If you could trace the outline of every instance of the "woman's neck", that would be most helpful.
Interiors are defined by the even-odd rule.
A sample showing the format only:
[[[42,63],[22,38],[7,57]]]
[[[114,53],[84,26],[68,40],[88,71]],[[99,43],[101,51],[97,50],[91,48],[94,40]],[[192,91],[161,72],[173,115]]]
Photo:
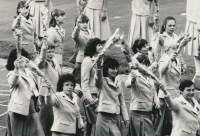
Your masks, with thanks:
[[[174,37],[173,33],[169,33],[165,32],[171,37]]]
[[[73,99],[72,94],[63,92],[72,100]]]
[[[110,76],[107,77],[114,83],[115,82],[115,78],[114,78]]]

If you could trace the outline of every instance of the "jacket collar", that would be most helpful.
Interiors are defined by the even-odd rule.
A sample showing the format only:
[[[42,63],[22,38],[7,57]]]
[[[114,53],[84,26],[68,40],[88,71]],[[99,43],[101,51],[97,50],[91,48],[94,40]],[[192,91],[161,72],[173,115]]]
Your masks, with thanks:
[[[66,100],[73,104],[74,104],[73,100],[72,100],[62,91],[61,93],[60,91],[61,97],[62,95],[65,99]]]
[[[61,27],[62,26],[58,27],[57,24],[55,28],[59,35],[61,36],[62,40],[64,39],[65,35],[65,30]]]
[[[192,100],[194,104],[194,108],[182,95],[180,95],[179,100],[180,102],[190,108],[194,113],[198,114],[198,112],[200,111],[199,107],[200,108],[198,103],[193,97]]]
[[[62,71],[56,59],[54,58],[52,58],[52,63],[53,63],[55,67],[52,66],[51,65],[49,61],[46,60],[47,65],[51,66],[52,68],[56,70],[54,71],[57,71],[59,75],[60,76],[62,72]]]
[[[120,81],[116,79],[118,78],[116,76],[115,78],[115,82],[111,81],[108,77],[105,77],[106,80],[108,84],[116,88],[119,88],[120,86]]]
[[[22,14],[21,19],[25,22],[31,24],[32,24],[32,18],[30,16],[29,19],[26,19]]]
[[[35,77],[33,75],[31,71],[27,68],[23,69],[25,70],[25,73],[20,71],[19,72],[21,77],[23,77],[26,81],[27,79],[27,81],[29,84],[28,80],[29,81],[27,78],[31,77],[35,83],[37,90],[38,88],[38,84]],[[30,84],[30,86],[31,86],[31,85]]]

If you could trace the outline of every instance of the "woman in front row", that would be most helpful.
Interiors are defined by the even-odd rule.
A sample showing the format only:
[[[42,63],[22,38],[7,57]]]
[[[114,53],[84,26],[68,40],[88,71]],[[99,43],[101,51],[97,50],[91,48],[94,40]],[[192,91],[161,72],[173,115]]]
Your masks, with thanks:
[[[73,75],[69,74],[64,74],[59,78],[57,86],[57,93],[52,96],[51,95],[51,91],[49,88],[46,92],[46,96],[45,101],[47,105],[51,105],[53,106],[54,116],[54,120],[53,125],[51,129],[52,133],[52,136],[76,136],[76,130],[79,128],[83,128],[83,122],[80,114],[80,110],[77,104],[73,102],[73,97],[72,93],[74,89],[76,82],[75,84],[75,79]]]
[[[98,62],[97,66],[97,70],[96,74],[97,74],[95,81],[95,84],[98,89],[99,97],[98,116],[97,114],[96,131],[95,136],[120,136],[122,135],[120,131],[120,114],[121,114],[125,122],[125,127],[128,127],[129,123],[128,115],[124,97],[122,86],[120,81],[116,80],[116,76],[118,75],[119,71],[119,65],[118,61],[112,58],[109,58],[104,61],[103,66],[103,71],[101,68],[101,62]]]
[[[155,133],[151,119],[151,115],[153,106],[158,109],[160,107],[159,102],[156,91],[154,81],[145,74],[144,75],[145,71],[141,70],[133,70],[129,76],[128,77],[127,81],[125,82],[125,86],[129,88],[132,88],[132,98],[130,104],[130,120],[129,135],[132,136],[155,136]],[[136,58],[140,64],[146,67],[146,68],[149,66],[150,62],[147,55],[141,54]]]
[[[198,102],[193,98],[194,94],[194,83],[190,80],[185,80],[180,83],[179,89],[181,93],[181,94],[178,98],[172,99],[171,95],[170,94],[166,89],[162,89],[165,95],[164,98],[168,106],[172,111],[173,116],[173,126],[171,136],[195,136],[199,135],[199,114],[200,106]]]

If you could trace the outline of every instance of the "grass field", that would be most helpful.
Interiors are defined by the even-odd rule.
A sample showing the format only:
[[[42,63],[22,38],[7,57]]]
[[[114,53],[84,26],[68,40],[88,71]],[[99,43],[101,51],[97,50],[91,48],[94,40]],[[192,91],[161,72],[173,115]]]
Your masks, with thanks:
[[[11,29],[13,18],[16,14],[16,6],[19,0],[1,0],[0,11],[0,51],[0,57],[6,58],[8,55],[10,50],[15,47],[14,40]],[[129,30],[131,18],[131,0],[108,0],[108,12],[109,20],[112,32],[118,27],[125,35],[125,40],[127,39],[127,35]],[[66,12],[66,23],[62,26],[66,29],[66,34],[64,46],[64,66],[73,66],[68,61],[68,59],[72,54],[74,48],[74,44],[71,35],[74,25],[74,19],[76,18],[77,14],[76,0],[52,0],[54,7],[62,9]],[[186,20],[185,21],[186,16],[181,16],[181,13],[185,13],[186,5],[186,0],[159,0],[160,6],[160,24],[165,17],[170,15],[175,17],[177,21],[177,27],[176,34],[178,34],[182,31],[184,31],[185,24]],[[7,86],[7,82],[6,78],[7,72],[4,67],[5,63],[0,61],[0,115],[5,112],[7,108],[6,106],[7,102],[1,102],[9,99],[8,92],[9,87]],[[188,68],[187,72],[184,74],[183,78],[191,78],[194,74],[194,67],[193,69],[194,63],[193,58],[184,54],[182,54],[188,66],[193,66]],[[113,48],[110,54],[116,58],[120,58],[121,62],[124,62],[123,54],[121,52],[118,48]],[[0,117],[0,136],[4,136],[5,129],[1,127],[1,126],[5,126],[5,115]],[[125,97],[127,101],[130,100],[130,91],[124,87]],[[115,16],[119,16],[121,18],[115,18]],[[127,107],[129,105],[127,102]]]

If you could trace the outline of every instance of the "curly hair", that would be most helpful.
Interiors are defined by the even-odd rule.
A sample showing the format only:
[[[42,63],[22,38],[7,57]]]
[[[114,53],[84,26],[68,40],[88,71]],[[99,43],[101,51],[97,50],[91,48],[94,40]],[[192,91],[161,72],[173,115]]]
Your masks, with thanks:
[[[73,87],[75,88],[76,82],[75,78],[72,74],[68,73],[64,73],[66,74],[61,75],[59,78],[57,85],[57,92],[62,92],[63,90],[63,84],[66,82],[72,82],[73,83]]]
[[[6,66],[5,66],[8,71],[14,70],[14,67],[15,69],[14,63],[17,58],[17,49],[13,49],[10,53],[8,57]],[[22,48],[21,53],[21,55],[27,58],[29,57],[29,53],[25,50]]]
[[[115,69],[113,68],[118,68],[118,72],[117,75],[119,72],[119,63],[116,59],[112,58],[108,58],[104,61],[103,66],[103,75],[104,77],[108,77],[108,68]]]
[[[96,48],[98,44],[105,44],[106,41],[102,41],[98,38],[91,38],[93,39],[89,39],[87,43],[86,47],[84,51],[84,55],[85,57],[88,56],[92,58],[93,56],[96,52]]]

